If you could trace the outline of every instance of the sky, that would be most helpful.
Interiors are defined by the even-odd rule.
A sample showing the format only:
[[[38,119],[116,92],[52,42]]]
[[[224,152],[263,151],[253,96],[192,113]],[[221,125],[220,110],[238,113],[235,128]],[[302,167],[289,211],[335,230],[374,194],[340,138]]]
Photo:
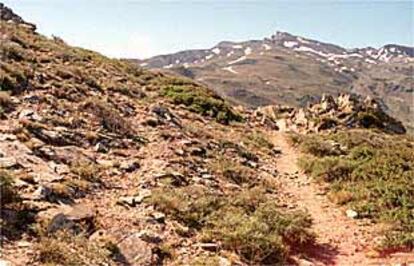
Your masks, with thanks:
[[[222,41],[244,41],[269,37],[277,31],[283,31],[309,38],[336,44],[349,48],[370,46],[377,47],[390,43],[414,46],[414,1],[395,1],[353,0],[343,1],[287,0],[283,1],[273,0],[250,1],[242,0],[183,0],[179,1],[135,0],[0,0],[28,21],[36,24],[39,32],[49,36],[53,35],[61,37],[69,44],[95,50],[111,57],[130,58],[145,58],[156,55],[176,52],[181,50],[210,48]]]

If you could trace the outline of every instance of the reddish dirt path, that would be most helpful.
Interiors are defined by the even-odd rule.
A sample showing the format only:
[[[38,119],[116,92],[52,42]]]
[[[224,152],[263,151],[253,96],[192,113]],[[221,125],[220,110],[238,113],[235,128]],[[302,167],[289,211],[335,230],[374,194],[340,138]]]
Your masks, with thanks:
[[[272,139],[274,144],[282,149],[282,153],[278,161],[278,169],[281,176],[280,184],[283,192],[293,203],[292,207],[296,207],[307,210],[311,215],[314,223],[313,230],[317,234],[316,245],[308,250],[305,260],[297,260],[298,264],[305,265],[388,265],[410,265],[414,265],[414,254],[409,254],[405,253],[395,254],[386,258],[372,258],[373,252],[372,246],[375,241],[373,227],[368,225],[367,221],[355,220],[347,217],[344,209],[339,208],[329,201],[325,194],[322,186],[317,184],[299,170],[296,164],[299,154],[294,148],[289,145],[286,135],[282,133],[274,133]]]

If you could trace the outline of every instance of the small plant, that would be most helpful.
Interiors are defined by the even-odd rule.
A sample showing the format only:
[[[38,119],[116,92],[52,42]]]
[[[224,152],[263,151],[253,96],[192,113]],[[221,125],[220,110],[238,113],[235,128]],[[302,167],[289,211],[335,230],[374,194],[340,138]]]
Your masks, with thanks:
[[[17,192],[13,186],[13,179],[11,175],[7,172],[5,171],[1,171],[0,174],[0,200],[1,206],[14,202],[18,199],[18,195]]]
[[[87,161],[76,161],[70,166],[70,170],[75,174],[77,175],[84,180],[91,182],[98,182],[99,180],[101,168],[100,166],[91,162]]]
[[[247,142],[253,146],[258,149],[270,150],[274,148],[274,145],[260,132],[253,132],[253,133],[248,135],[247,138]]]
[[[159,210],[190,227],[199,228],[203,225],[207,216],[220,207],[221,203],[220,197],[210,194],[201,187],[193,186],[181,188],[174,190],[160,189],[153,192],[149,202],[154,205]]]
[[[118,134],[131,136],[134,135],[134,132],[127,121],[120,115],[118,111],[110,106],[109,103],[102,101],[89,100],[84,104],[84,108],[91,111],[97,117],[104,128],[111,132]]]
[[[87,240],[86,236],[80,235],[74,236],[68,232],[62,231],[50,236],[41,237],[35,248],[38,254],[39,261],[47,265],[108,265],[111,261],[111,250],[107,249]]]
[[[231,205],[221,209],[210,218],[203,232],[203,240],[208,241],[220,241],[225,249],[233,250],[244,258],[248,263],[257,264],[276,264],[284,262],[291,246],[290,245],[300,246],[313,240],[313,236],[309,232],[307,228],[311,226],[311,221],[307,216],[300,213],[282,214],[274,202],[267,201],[257,206],[255,210],[251,213],[242,208],[238,208]]]
[[[246,184],[251,184],[255,182],[255,172],[251,169],[245,166],[244,166],[237,162],[231,160],[224,157],[219,157],[211,166],[213,172],[221,176],[234,183],[239,185]]]

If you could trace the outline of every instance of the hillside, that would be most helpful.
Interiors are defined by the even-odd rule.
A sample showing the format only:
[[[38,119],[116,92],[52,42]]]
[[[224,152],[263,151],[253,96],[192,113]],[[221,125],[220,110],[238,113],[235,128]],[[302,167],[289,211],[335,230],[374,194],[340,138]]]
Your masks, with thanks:
[[[189,77],[206,84],[231,101],[242,105],[255,107],[271,104],[286,104],[296,106],[302,106],[318,97],[324,93],[335,95],[339,93],[353,93],[359,95],[380,99],[390,114],[401,119],[411,131],[414,125],[413,114],[414,90],[413,86],[414,48],[391,44],[376,49],[371,47],[354,49],[348,49],[335,45],[305,38],[284,32],[278,32],[269,38],[242,42],[222,42],[210,49],[182,51],[174,54],[157,56],[146,60],[135,62],[144,67],[161,69]]]
[[[324,96],[312,106],[300,109],[283,106],[270,106],[256,110],[233,106],[208,87],[193,80],[139,67],[125,60],[110,59],[92,51],[70,46],[58,37],[48,38],[36,32],[36,27],[0,3],[0,234],[1,248],[0,265],[306,265],[360,265],[411,262],[414,244],[412,221],[414,193],[410,187],[414,166],[413,139],[406,135],[404,126],[385,112],[380,102],[343,95],[338,98]]]

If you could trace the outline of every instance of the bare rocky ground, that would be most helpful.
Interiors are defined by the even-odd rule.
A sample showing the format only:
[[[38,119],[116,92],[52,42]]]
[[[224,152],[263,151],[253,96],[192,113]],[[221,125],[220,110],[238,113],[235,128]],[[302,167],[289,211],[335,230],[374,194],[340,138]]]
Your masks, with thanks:
[[[194,82],[140,69],[125,62],[106,58],[93,52],[68,46],[60,38],[48,39],[36,33],[34,27],[1,6],[3,10],[0,23],[1,51],[0,73],[1,97],[0,143],[1,193],[1,265],[290,265],[362,265],[370,263],[410,262],[412,255],[371,259],[375,234],[373,225],[360,225],[328,201],[317,185],[299,171],[295,163],[298,154],[276,130],[280,127],[268,113],[236,110],[210,90]],[[380,125],[375,121],[369,125],[385,131],[396,128]],[[292,110],[285,118],[295,124],[297,111]],[[341,119],[332,129],[345,129]],[[306,130],[319,124],[304,124]],[[345,111],[336,107],[332,113]],[[355,127],[362,126],[356,119]]]

